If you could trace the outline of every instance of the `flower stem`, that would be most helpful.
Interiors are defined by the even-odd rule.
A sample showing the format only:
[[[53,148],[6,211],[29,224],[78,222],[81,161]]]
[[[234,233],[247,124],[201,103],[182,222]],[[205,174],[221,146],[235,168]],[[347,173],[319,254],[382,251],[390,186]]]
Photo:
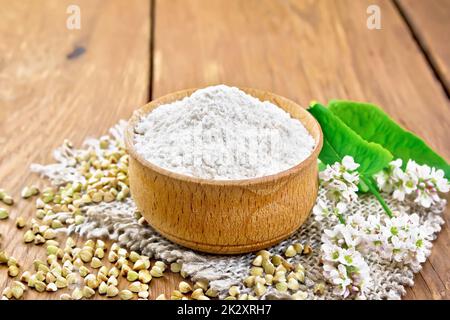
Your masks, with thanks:
[[[393,217],[393,213],[392,212],[382,197],[375,185],[373,181],[369,178],[360,175],[360,179],[366,184],[369,190],[376,198],[377,199],[387,215],[391,218]]]
[[[344,218],[342,214],[337,214],[338,219],[340,223],[345,225],[346,223]]]

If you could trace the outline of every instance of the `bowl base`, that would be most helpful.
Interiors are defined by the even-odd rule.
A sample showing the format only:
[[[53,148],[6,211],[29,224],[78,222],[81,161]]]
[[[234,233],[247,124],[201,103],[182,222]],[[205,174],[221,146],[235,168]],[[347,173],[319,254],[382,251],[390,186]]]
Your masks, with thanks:
[[[161,235],[167,239],[177,244],[190,249],[207,253],[216,254],[228,255],[249,253],[254,252],[271,247],[271,246],[275,245],[288,238],[297,231],[304,222],[305,221],[301,221],[293,230],[278,237],[268,240],[262,242],[258,242],[249,244],[235,245],[218,245],[195,242],[178,237],[169,233],[167,233],[156,228],[149,223],[150,226]]]

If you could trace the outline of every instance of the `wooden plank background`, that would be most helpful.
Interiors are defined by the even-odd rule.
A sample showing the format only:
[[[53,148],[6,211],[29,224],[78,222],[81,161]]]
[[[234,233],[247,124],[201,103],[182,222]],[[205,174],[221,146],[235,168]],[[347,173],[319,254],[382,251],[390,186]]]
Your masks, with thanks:
[[[418,43],[425,52],[429,60],[431,65],[435,70],[437,75],[442,81],[448,96],[450,91],[450,47],[445,39],[448,38],[450,15],[450,0],[430,0],[426,1],[414,0],[396,0],[398,6],[417,38]]]
[[[51,151],[67,137],[78,144],[87,136],[100,135],[121,118],[128,118],[133,110],[151,99],[176,90],[222,83],[270,90],[306,105],[312,99],[324,102],[334,97],[376,102],[404,126],[420,135],[449,160],[450,150],[447,133],[450,128],[449,102],[443,84],[418,42],[427,37],[432,52],[448,66],[448,46],[438,42],[442,33],[434,31],[448,29],[449,19],[440,19],[431,27],[424,23],[416,25],[424,36],[418,37],[404,18],[416,12],[419,0],[402,1],[401,6],[389,0],[370,1],[366,0],[275,1],[269,0],[198,0],[68,1],[52,0],[15,2],[0,0],[0,182],[0,186],[12,192],[17,200],[23,185],[39,180],[26,169],[33,162],[45,163],[51,161]],[[448,263],[450,236],[448,229],[449,214],[448,209],[445,218],[447,223],[435,244],[432,255],[416,278],[416,285],[407,291],[406,299],[450,299],[450,268]],[[6,249],[27,265],[37,256],[43,257],[45,249],[22,245],[22,233],[13,227],[14,218],[20,215],[32,217],[31,204],[21,200],[13,209],[10,221],[0,223]],[[65,26],[68,4],[78,4],[81,10],[81,30],[68,30]],[[370,30],[366,28],[367,8],[371,4],[378,4],[381,10],[382,30]],[[173,290],[180,278],[171,275],[152,283],[151,296]],[[28,291],[26,298],[58,298],[59,294],[36,294]],[[9,283],[4,270],[0,270],[0,291]],[[427,21],[435,14],[430,10],[422,21]]]

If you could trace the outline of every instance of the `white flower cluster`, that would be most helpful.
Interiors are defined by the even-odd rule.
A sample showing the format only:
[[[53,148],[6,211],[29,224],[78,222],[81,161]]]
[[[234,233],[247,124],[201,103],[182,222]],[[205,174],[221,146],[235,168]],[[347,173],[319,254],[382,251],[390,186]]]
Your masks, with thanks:
[[[430,253],[433,231],[428,225],[420,223],[419,215],[414,214],[401,213],[397,216],[390,218],[384,215],[380,216],[372,215],[368,217],[366,226],[363,228],[366,235],[366,242],[369,248],[375,250],[383,260],[393,261],[408,265],[415,271],[419,271],[421,263],[425,262]]]
[[[433,231],[427,224],[421,224],[417,214],[408,214],[404,212],[390,218],[386,215],[371,215],[366,219],[358,213],[347,217],[346,224],[337,224],[330,230],[324,230],[321,245],[324,276],[329,282],[335,285],[335,293],[345,297],[364,298],[365,293],[372,285],[372,280],[370,276],[370,269],[363,256],[370,252],[376,252],[381,260],[393,261],[410,266],[412,270],[416,272],[420,270],[420,264],[424,262],[430,253]]]
[[[356,193],[358,190],[359,174],[356,170],[359,166],[351,156],[345,156],[341,163],[337,162],[332,165],[327,165],[326,169],[319,173],[320,184],[327,192],[327,198],[333,203],[333,209],[329,210],[326,205],[325,202],[319,199],[313,210],[316,220],[320,221],[324,218],[333,218],[340,217],[346,210],[348,204],[359,199]]]
[[[345,297],[360,298],[365,298],[365,294],[373,284],[370,274],[370,269],[363,256],[370,252],[375,252],[381,260],[394,261],[411,267],[413,271],[419,271],[421,265],[430,253],[433,230],[427,224],[421,224],[418,214],[409,214],[403,210],[394,213],[392,218],[386,215],[372,214],[366,218],[359,213],[341,218],[349,203],[357,200],[357,185],[360,177],[356,171],[359,165],[355,163],[351,157],[345,157],[342,162],[328,166],[319,175],[321,184],[327,191],[327,197],[331,202],[329,206],[323,201],[319,199],[313,210],[316,220],[320,221],[325,218],[336,221],[336,217],[340,218],[338,223],[330,230],[324,230],[321,247],[324,277],[335,286],[335,293]],[[450,186],[448,182],[444,177],[444,172],[425,165],[419,165],[410,159],[404,172],[401,168],[403,162],[399,159],[390,163],[388,168],[375,176],[378,185],[381,190],[392,194],[395,199],[402,201],[407,197],[411,197],[418,204],[427,208],[443,204],[444,200],[439,197],[439,193],[449,192]]]
[[[332,230],[325,230],[322,239],[323,243],[321,247],[323,266],[323,273],[325,278],[334,285],[334,293],[345,298],[349,297],[359,299],[365,299],[365,293],[373,284],[370,274],[370,269],[362,254],[363,244],[365,240],[364,235],[359,228],[359,224],[364,218],[358,215],[350,216],[347,224],[336,224]]]
[[[427,165],[418,165],[414,160],[409,160],[404,171],[402,168],[402,159],[397,159],[389,164],[388,168],[375,175],[378,186],[380,190],[388,193],[392,193],[393,198],[400,201],[404,201],[407,197],[411,199],[422,207],[429,208],[435,205],[442,205],[445,200],[440,198],[439,193],[447,193],[450,189],[450,185],[448,181],[444,176],[444,171],[439,169],[432,168]]]

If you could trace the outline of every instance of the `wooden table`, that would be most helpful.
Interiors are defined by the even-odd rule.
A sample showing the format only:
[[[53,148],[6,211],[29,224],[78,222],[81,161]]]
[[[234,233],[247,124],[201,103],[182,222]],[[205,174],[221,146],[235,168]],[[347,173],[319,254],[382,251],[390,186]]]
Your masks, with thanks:
[[[0,186],[11,192],[18,200],[21,187],[40,180],[27,169],[32,162],[47,163],[51,161],[51,151],[67,137],[78,145],[88,136],[99,136],[120,119],[129,117],[132,111],[153,98],[180,89],[221,83],[259,88],[283,95],[305,105],[312,99],[324,102],[334,97],[376,102],[404,126],[418,134],[446,158],[450,160],[450,146],[448,138],[450,127],[449,81],[450,47],[446,40],[450,25],[450,0],[322,0],[318,1],[258,0],[68,0],[18,1],[0,0],[0,172]],[[445,216],[447,223],[434,245],[433,253],[421,272],[415,278],[415,286],[407,291],[406,299],[450,299],[449,230],[447,226],[450,214],[448,209]],[[31,217],[33,204],[20,200],[12,209],[11,218],[0,223],[6,250],[28,266],[35,257],[43,257],[45,249],[22,244],[22,232],[13,227],[16,216]],[[366,27],[367,9],[370,4],[378,5],[381,13],[381,30],[370,30]],[[179,278],[174,274],[152,284],[152,296],[175,289]],[[70,4],[78,5],[81,12],[81,30],[66,28],[67,8]],[[38,294],[28,291],[25,298],[57,299],[60,294]],[[3,266],[0,271],[0,291],[10,282]]]

